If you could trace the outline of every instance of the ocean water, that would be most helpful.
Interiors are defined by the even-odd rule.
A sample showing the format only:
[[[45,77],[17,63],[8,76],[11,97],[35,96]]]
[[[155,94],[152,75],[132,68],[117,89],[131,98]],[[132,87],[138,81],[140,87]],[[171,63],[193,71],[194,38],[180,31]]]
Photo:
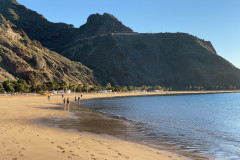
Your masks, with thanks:
[[[88,109],[104,117],[109,117],[106,124],[106,118],[101,123],[101,119],[95,120],[98,124],[95,126],[99,126],[98,131],[103,134],[107,134],[128,140],[149,145],[161,149],[165,149],[176,152],[194,159],[240,159],[240,93],[229,93],[225,94],[213,94],[191,95],[165,96],[130,97],[106,99],[100,99],[85,101],[76,107],[82,109]],[[113,132],[101,132],[101,130],[114,130],[114,135]],[[119,123],[115,123],[114,120],[123,122],[125,124]],[[92,117],[97,117],[93,115]]]

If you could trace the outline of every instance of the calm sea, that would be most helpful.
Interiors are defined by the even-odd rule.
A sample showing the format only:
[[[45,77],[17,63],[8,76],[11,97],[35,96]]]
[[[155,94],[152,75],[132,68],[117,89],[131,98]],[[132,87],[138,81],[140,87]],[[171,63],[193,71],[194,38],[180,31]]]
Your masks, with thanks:
[[[112,119],[122,121],[126,124],[124,125],[115,126],[119,123],[115,123],[114,127],[110,125],[111,122],[101,124],[100,119],[96,121],[101,126],[98,130],[104,129],[113,130],[117,128],[113,135],[125,139],[149,145],[157,148],[171,150],[194,159],[240,159],[240,93],[228,93],[226,94],[214,94],[192,95],[166,96],[131,97],[127,98],[100,99],[86,101],[77,107],[86,108]],[[110,136],[113,132],[109,132]]]

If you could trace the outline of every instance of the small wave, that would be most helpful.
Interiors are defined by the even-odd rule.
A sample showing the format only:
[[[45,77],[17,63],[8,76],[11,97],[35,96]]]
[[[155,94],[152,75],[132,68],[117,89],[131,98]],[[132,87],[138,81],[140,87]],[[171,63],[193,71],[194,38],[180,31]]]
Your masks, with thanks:
[[[206,134],[214,137],[219,138],[224,140],[229,141],[240,143],[240,140],[239,140],[232,138],[221,135],[217,135],[217,134],[211,132],[207,132],[196,129],[193,131]]]
[[[128,118],[121,115],[117,115],[109,113],[102,111],[95,111],[106,116],[117,119],[125,120],[131,122],[143,124],[148,124],[155,125],[159,126],[160,124],[152,122],[140,121]]]

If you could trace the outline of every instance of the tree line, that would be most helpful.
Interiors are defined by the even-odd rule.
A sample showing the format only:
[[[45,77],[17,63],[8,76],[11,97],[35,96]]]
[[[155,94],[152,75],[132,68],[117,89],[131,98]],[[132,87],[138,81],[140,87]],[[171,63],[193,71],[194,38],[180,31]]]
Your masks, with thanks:
[[[3,82],[4,83],[0,83],[0,93],[6,93],[4,92],[11,93],[33,93],[31,92],[38,93],[42,93],[46,91],[58,90],[62,90],[67,91],[65,90],[70,90],[74,92],[97,92],[101,90],[111,90],[112,92],[116,92],[137,91],[150,91],[157,90],[168,91],[173,89],[171,88],[167,88],[160,86],[148,86],[144,85],[139,87],[135,86],[122,86],[116,85],[112,86],[109,82],[104,86],[97,85],[83,84],[71,83],[61,82],[63,83],[51,82],[41,83],[37,81],[30,84],[26,81],[22,79],[17,79],[16,81],[12,80],[8,80]]]
[[[41,83],[38,81],[34,81],[34,82],[30,84],[26,81],[22,79],[17,79],[16,81],[10,80],[5,81],[1,83],[0,84],[0,93],[6,93],[4,92],[11,93],[42,93],[46,91],[59,90],[70,90],[74,92],[97,92],[101,90],[110,90],[113,92],[117,92],[138,91],[156,91],[154,90],[163,91],[169,91],[174,90],[170,87],[165,87],[157,85],[158,86],[149,86],[145,85],[141,86],[126,86],[112,85],[108,83],[104,86],[96,85],[84,84],[80,84],[69,82],[71,83],[63,82],[62,83],[52,82]],[[238,89],[238,87],[236,86],[231,85],[225,86],[220,85],[218,86],[213,86],[205,88],[202,86],[189,86],[182,90],[192,91],[209,90],[231,90]]]

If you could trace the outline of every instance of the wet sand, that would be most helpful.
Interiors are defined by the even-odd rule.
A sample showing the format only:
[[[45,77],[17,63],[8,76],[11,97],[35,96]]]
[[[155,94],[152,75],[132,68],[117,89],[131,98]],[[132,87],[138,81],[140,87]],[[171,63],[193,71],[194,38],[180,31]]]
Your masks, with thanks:
[[[188,159],[179,155],[169,152],[155,149],[142,145],[109,137],[94,134],[84,133],[80,133],[69,130],[65,130],[52,127],[37,123],[41,119],[45,118],[62,120],[67,119],[72,119],[76,118],[72,113],[61,110],[56,110],[50,109],[62,104],[62,100],[61,96],[52,96],[50,101],[48,101],[46,96],[0,96],[0,155],[0,160],[19,160],[24,159],[28,160],[35,159],[46,159],[44,160],[53,159],[75,159],[79,160],[96,159],[106,159],[110,160],[114,159],[137,159],[135,160],[144,159],[164,160],[167,159]],[[82,99],[102,98],[124,96],[150,95],[154,93],[121,93],[117,94],[111,93],[113,94],[84,94]],[[114,133],[114,127],[117,133],[117,127],[111,126],[111,121],[106,120]],[[73,100],[74,95],[69,97]],[[167,94],[165,93],[157,93],[160,94]],[[84,123],[88,123],[86,120]],[[90,126],[89,129],[93,129]]]

